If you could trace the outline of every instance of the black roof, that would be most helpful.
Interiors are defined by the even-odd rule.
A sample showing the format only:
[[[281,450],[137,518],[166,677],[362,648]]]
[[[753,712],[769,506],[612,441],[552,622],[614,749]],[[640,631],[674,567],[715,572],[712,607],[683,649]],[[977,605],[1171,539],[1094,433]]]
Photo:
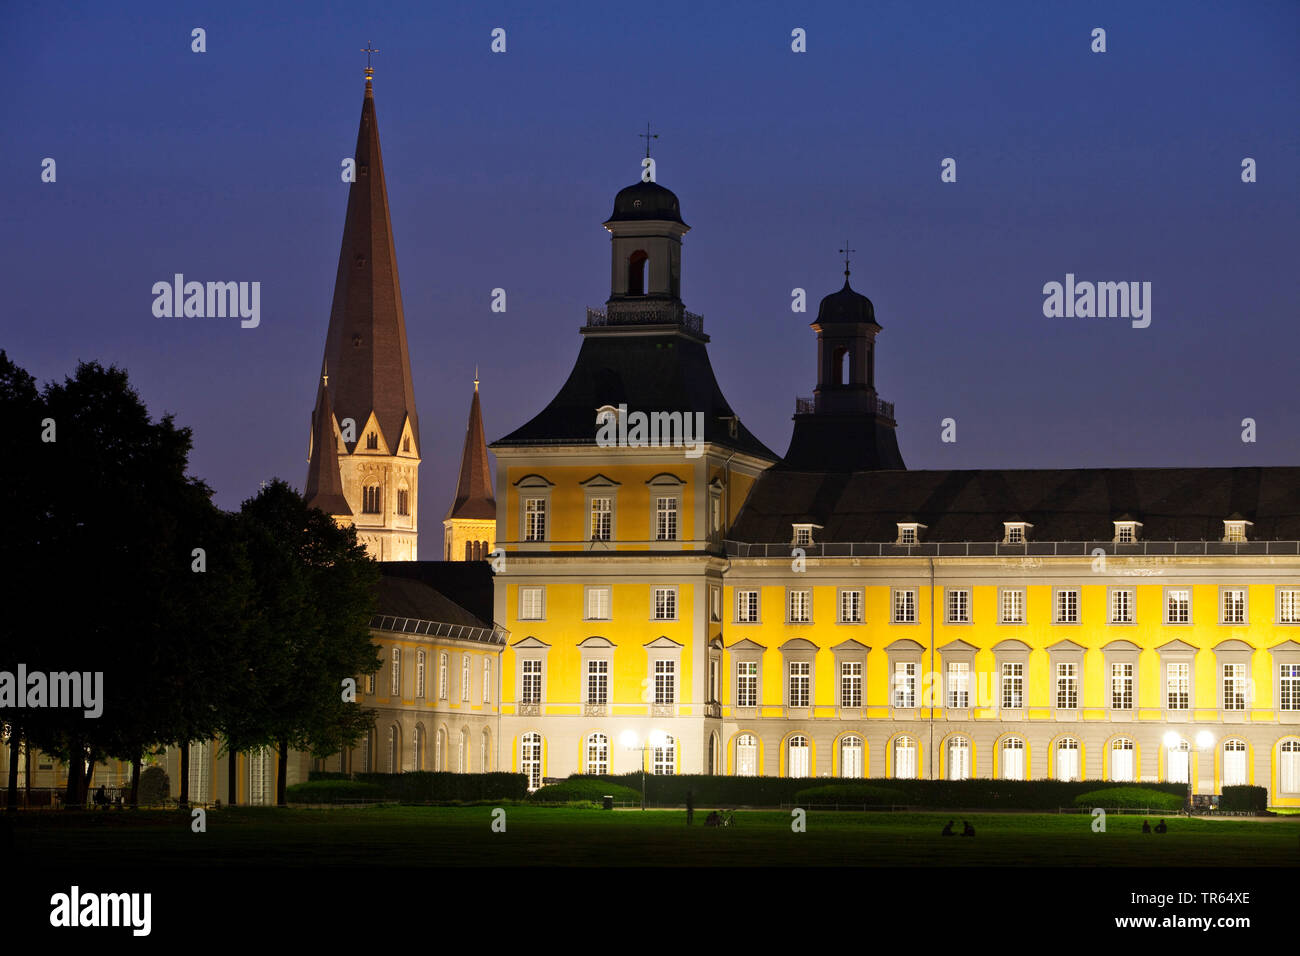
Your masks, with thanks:
[[[378,588],[377,614],[414,618],[444,623],[491,628],[493,620],[493,574],[489,562],[411,561],[378,562],[382,575]]]
[[[558,443],[595,445],[597,409],[626,403],[628,411],[704,413],[704,440],[774,462],[779,458],[737,420],[735,436],[731,437],[729,419],[736,416],[720,390],[704,342],[684,334],[658,334],[586,335],[573,370],[559,392],[543,411],[518,429],[492,443],[492,447]]]
[[[623,189],[616,195],[613,212],[607,221],[627,221],[650,220],[670,221],[685,224],[681,218],[678,198],[672,191],[654,182],[638,182]]]
[[[1023,520],[1032,524],[1027,536],[1032,541],[1099,541],[1113,538],[1113,521],[1128,518],[1144,523],[1139,536],[1145,540],[1219,541],[1224,537],[1224,520],[1237,513],[1252,522],[1247,538],[1300,541],[1300,467],[1240,467],[1232,468],[1133,468],[1121,469],[874,471],[836,474],[769,469],[758,479],[727,538],[752,543],[789,543],[792,523],[822,524],[818,539],[825,542],[894,542],[899,521],[917,521],[927,526],[921,533],[921,541],[1000,541],[1005,520]]]
[[[850,322],[866,322],[878,325],[875,318],[874,305],[868,297],[857,292],[851,288],[846,274],[844,286],[836,292],[823,297],[819,306],[817,322],[824,324]]]

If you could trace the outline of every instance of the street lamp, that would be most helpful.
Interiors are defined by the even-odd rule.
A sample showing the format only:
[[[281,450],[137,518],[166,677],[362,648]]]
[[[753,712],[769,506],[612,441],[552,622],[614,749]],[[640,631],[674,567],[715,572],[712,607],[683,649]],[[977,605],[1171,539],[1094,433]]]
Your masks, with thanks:
[[[666,743],[667,736],[664,732],[657,730],[651,731],[645,744],[640,744],[637,734],[631,730],[627,730],[620,737],[620,742],[627,750],[638,751],[641,755],[642,793],[642,811],[646,811],[646,781],[645,754],[647,750],[658,749]]]
[[[1198,761],[1198,778],[1203,790],[1213,791],[1213,757],[1211,752],[1215,742],[1214,736],[1208,731],[1202,730],[1196,735],[1196,745],[1203,755]],[[1208,762],[1210,778],[1207,782],[1204,778],[1205,766]]]

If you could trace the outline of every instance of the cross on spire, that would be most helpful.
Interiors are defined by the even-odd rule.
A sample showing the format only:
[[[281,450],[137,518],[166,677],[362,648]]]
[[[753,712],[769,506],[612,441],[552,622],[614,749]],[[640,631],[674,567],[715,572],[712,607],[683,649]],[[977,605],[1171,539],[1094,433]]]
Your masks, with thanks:
[[[646,133],[637,135],[646,140],[646,158],[650,158],[651,152],[651,139],[659,139],[659,134],[651,134],[651,127],[649,122],[647,122]]]
[[[847,280],[850,274],[849,265],[849,254],[856,252],[856,250],[849,248],[848,241],[846,239],[844,247],[838,250],[840,254],[845,255],[845,269],[844,274]]]
[[[367,46],[360,51],[367,53],[367,66],[365,70],[366,79],[370,80],[373,75],[373,68],[371,64],[371,56],[379,51],[373,48],[371,41],[368,41]]]
[[[476,365],[475,375],[474,380],[474,389],[476,393],[480,384],[478,366]]]

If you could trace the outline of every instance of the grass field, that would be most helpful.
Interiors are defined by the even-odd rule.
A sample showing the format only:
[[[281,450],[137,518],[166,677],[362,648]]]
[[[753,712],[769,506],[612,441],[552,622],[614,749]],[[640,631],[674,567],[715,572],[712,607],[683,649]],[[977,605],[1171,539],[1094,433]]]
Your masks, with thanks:
[[[1300,820],[1170,819],[1168,834],[1141,834],[1142,817],[1109,815],[1106,833],[1094,833],[1090,816],[1046,814],[966,814],[978,832],[974,839],[939,835],[950,814],[814,812],[807,815],[806,832],[793,833],[788,811],[737,812],[732,828],[704,828],[704,812],[696,812],[694,827],[685,825],[685,811],[606,811],[559,807],[506,806],[506,833],[492,832],[492,807],[381,807],[335,810],[244,808],[208,811],[206,833],[191,833],[189,816],[173,811],[23,814],[15,822],[15,849],[33,865],[68,866],[341,866],[1099,866],[1294,866],[1300,862]]]

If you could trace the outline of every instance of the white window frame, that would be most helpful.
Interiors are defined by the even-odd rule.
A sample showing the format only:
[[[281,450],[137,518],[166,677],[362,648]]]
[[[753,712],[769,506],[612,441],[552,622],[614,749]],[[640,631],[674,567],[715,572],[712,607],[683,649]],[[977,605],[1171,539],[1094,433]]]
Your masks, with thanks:
[[[945,594],[945,621],[949,624],[972,624],[971,613],[971,589],[964,587],[947,588]]]
[[[1136,623],[1136,589],[1132,587],[1110,587],[1108,591],[1108,623],[1112,625],[1132,625]],[[1123,619],[1116,613],[1123,604],[1127,614]],[[1127,595],[1123,600],[1118,599],[1120,594]]]
[[[749,624],[760,623],[760,609],[761,605],[759,589],[754,588],[736,589],[735,624]]]
[[[837,623],[844,624],[861,624],[865,622],[865,593],[863,588],[839,588],[837,592]],[[849,614],[846,615],[846,599],[848,599],[849,609]]]
[[[736,661],[736,706],[740,708],[757,708],[759,704],[759,661],[746,661]]]
[[[610,621],[612,617],[612,588],[606,584],[602,586],[588,586],[584,588],[584,621]],[[601,606],[603,596],[603,609]],[[593,604],[597,605],[594,609]]]
[[[1025,625],[1027,616],[1026,609],[1026,589],[1022,587],[1000,587],[998,596],[999,612],[999,624],[1010,625]],[[1008,614],[1008,598],[1013,598],[1011,604],[1018,607],[1018,616],[1012,616]]]
[[[1243,586],[1221,586],[1219,590],[1220,625],[1245,625],[1249,623],[1248,602],[1248,589]],[[1233,597],[1239,595],[1239,601]]]
[[[1164,624],[1181,626],[1194,624],[1192,611],[1193,589],[1189,584],[1184,586],[1166,586],[1163,591],[1164,605]],[[1185,607],[1177,608],[1174,602],[1180,600],[1177,596],[1182,594],[1186,595]]]
[[[656,586],[651,589],[651,620],[658,621],[678,621],[678,588],[674,586]]]
[[[1075,587],[1059,587],[1054,589],[1053,598],[1053,623],[1058,625],[1065,624],[1070,625],[1079,624],[1081,620],[1080,604],[1081,600],[1080,588]]]
[[[891,587],[891,624],[918,624],[917,603],[917,589],[908,587]]]
[[[1275,620],[1278,625],[1300,625],[1300,588],[1277,586],[1276,591],[1276,609]]]
[[[517,621],[546,621],[546,589],[544,585],[521,585],[518,589],[518,595],[519,607]],[[528,605],[535,600],[536,604],[535,611]]]
[[[787,593],[787,624],[812,624],[812,588],[788,588]]]

